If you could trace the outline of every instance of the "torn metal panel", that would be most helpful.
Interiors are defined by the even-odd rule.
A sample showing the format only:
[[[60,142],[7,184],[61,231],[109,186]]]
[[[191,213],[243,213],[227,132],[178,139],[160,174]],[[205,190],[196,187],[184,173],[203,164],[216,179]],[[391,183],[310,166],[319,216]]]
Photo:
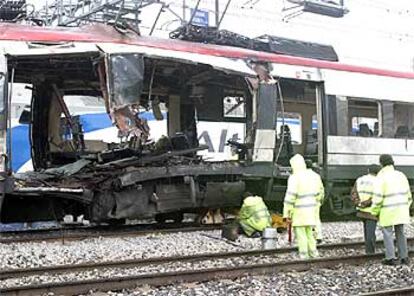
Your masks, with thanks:
[[[92,205],[91,206],[91,217],[92,215],[94,221],[98,221],[107,220],[109,216],[114,215],[112,212],[115,206],[115,200],[112,194],[112,192],[104,191],[103,192],[99,192],[94,196]]]
[[[143,142],[148,138],[149,134],[149,127],[147,121],[138,117],[138,112],[139,114],[138,108],[134,108],[132,105],[128,105],[122,107],[118,109],[117,107],[113,107],[110,114],[112,118],[115,122],[120,132],[120,137],[127,137],[131,136],[135,137],[139,139]]]
[[[207,182],[206,187],[206,193],[203,202],[203,207],[220,207],[232,205],[241,205],[241,199],[242,195],[245,190],[245,182],[241,181],[237,182]]]
[[[20,188],[15,188],[15,191],[18,192],[38,192],[57,193],[83,193],[84,191],[85,190],[80,188],[78,189],[67,188],[51,187],[22,187]]]
[[[133,104],[139,105],[140,101],[140,97],[143,89],[144,73],[144,60],[142,55],[138,54],[111,54],[109,57],[109,74],[110,98],[112,107],[118,109]]]
[[[144,80],[144,60],[142,55],[135,53],[129,53],[127,54],[112,54],[108,55],[107,60],[108,70],[107,75],[109,90],[109,100],[110,114],[120,131],[120,137],[127,137],[131,136],[136,138],[141,142],[145,142],[149,135],[149,127],[145,119],[138,118],[139,111],[140,99],[143,88]]]
[[[91,161],[85,159],[81,159],[77,161],[66,165],[55,168],[51,168],[44,171],[45,174],[63,176],[69,176],[75,174],[85,167],[91,163]]]
[[[85,159],[81,159],[75,162],[55,168],[50,168],[46,170],[39,172],[30,171],[22,173],[18,173],[14,175],[15,179],[24,181],[39,180],[45,180],[54,179],[58,177],[74,175],[90,164],[91,164],[91,161]]]
[[[156,186],[156,196],[157,212],[165,212],[173,210],[176,210],[195,207],[190,193],[190,186],[181,184],[161,184]]]
[[[32,42],[8,41],[0,41],[0,47],[4,48],[4,52],[9,55],[14,56],[40,56],[44,55],[48,56],[51,55],[74,54],[83,54],[87,55],[93,53],[98,53],[99,51],[96,45],[92,43],[56,42],[38,42],[40,43]],[[32,46],[37,45],[39,46]]]
[[[152,167],[138,168],[136,169],[121,175],[117,178],[117,182],[120,187],[124,187],[132,185],[138,182],[168,177],[173,177],[197,175],[224,175],[228,174],[235,175],[242,175],[243,169],[238,163],[209,163],[208,164],[190,165],[179,165],[168,167]]]
[[[149,208],[149,198],[148,193],[144,190],[140,190],[136,188],[131,189],[122,191],[123,192],[113,192],[112,194],[115,201],[116,206],[115,213],[111,213],[107,218],[114,218],[119,219],[126,218],[130,219],[141,218],[144,216],[152,214],[151,213],[148,208]]]
[[[253,77],[257,74],[246,64],[246,60],[240,59],[220,57],[211,55],[206,55],[188,52],[163,49],[161,48],[140,46],[110,43],[97,43],[97,46],[104,52],[109,54],[120,53],[136,53],[144,55],[145,57],[161,59],[175,60],[179,62],[190,64],[202,64],[209,65],[218,70],[228,73],[238,74]]]

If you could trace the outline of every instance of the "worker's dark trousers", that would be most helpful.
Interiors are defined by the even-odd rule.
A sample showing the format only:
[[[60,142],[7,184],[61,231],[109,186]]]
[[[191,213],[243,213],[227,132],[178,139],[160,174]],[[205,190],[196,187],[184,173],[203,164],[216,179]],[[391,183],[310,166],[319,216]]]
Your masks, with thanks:
[[[377,224],[376,220],[367,219],[363,219],[364,233],[365,246],[366,254],[374,254],[375,252],[376,240],[376,236],[375,232]]]

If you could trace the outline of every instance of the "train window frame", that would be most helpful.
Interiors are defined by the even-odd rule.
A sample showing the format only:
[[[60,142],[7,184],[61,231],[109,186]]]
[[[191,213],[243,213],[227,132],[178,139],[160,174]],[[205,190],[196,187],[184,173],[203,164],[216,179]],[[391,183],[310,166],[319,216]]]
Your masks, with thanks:
[[[284,117],[285,125],[287,122],[291,133],[291,139],[292,145],[297,146],[295,145],[299,146],[303,144],[303,130],[302,132],[303,125],[303,121],[302,114],[298,112],[284,112]],[[280,112],[277,112],[276,126],[277,134],[279,139],[281,138],[281,134],[280,130],[283,123],[283,119],[282,112],[278,111]],[[296,116],[298,117],[294,119],[299,119],[299,126],[297,130],[292,130],[291,125],[289,125],[289,120],[293,118],[294,117],[287,117],[289,116]],[[296,140],[299,139],[299,141]]]
[[[246,98],[240,95],[227,95],[223,97],[222,102],[222,112],[223,119],[245,119],[247,114],[246,109]],[[233,111],[239,111],[242,113],[240,114],[236,114],[238,113]],[[236,102],[229,102],[229,100],[232,100]]]
[[[392,124],[390,128],[393,132],[391,138],[404,138],[404,139],[408,138],[413,139],[414,137],[414,118],[411,113],[414,112],[414,104],[412,103],[406,102],[394,101],[392,105]],[[403,116],[398,116],[397,112],[398,112],[397,108],[400,108],[400,112],[406,113],[404,115],[406,118],[406,122],[402,123]]]
[[[317,130],[319,125],[318,122],[318,116],[316,113],[312,115],[311,120],[311,129],[313,130]]]
[[[381,111],[381,102],[377,100],[373,99],[354,97],[347,97],[347,106],[346,117],[347,131],[348,129],[347,135],[353,137],[366,137],[373,138],[381,136],[382,116]],[[374,109],[376,113],[375,117],[368,113],[373,111]],[[365,128],[361,131],[361,127]]]

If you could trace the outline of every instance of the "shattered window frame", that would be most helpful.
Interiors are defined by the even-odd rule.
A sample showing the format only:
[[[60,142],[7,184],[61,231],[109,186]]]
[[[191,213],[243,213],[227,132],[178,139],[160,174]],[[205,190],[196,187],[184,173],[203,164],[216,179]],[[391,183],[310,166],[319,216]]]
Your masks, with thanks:
[[[117,53],[108,55],[107,61],[108,63],[108,73],[109,97],[111,108],[119,109],[128,105],[139,104],[140,99],[144,86],[144,75],[145,71],[144,62],[144,57],[142,54],[134,53]]]
[[[246,117],[246,100],[243,96],[239,95],[238,96],[234,95],[227,95],[223,97],[223,118],[231,119],[229,118],[245,119]]]

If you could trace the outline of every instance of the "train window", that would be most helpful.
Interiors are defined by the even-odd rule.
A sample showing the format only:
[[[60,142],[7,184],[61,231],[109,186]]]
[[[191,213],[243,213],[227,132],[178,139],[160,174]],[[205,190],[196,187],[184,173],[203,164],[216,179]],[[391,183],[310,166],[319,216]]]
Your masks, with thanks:
[[[311,129],[313,130],[317,130],[318,126],[317,115],[315,114],[312,115]]]
[[[288,127],[288,131],[290,131],[291,141],[293,145],[301,145],[302,143],[302,118],[300,114],[299,113],[287,112],[284,113],[284,119],[281,112],[277,112],[277,130],[279,131],[278,136],[278,138],[281,138],[282,134],[282,126],[283,124]]]
[[[414,106],[413,104],[399,103],[395,103],[393,109],[394,121],[394,125],[393,129],[395,138],[414,138],[414,117],[413,119]]]
[[[379,119],[378,104],[377,102],[357,99],[348,99],[348,123],[349,135],[353,136],[368,137],[375,137],[379,136]]]
[[[326,118],[326,125],[327,131],[326,131],[328,135],[332,135],[334,136],[339,135],[338,132],[338,121],[340,117],[340,113],[339,103],[338,105],[339,100],[336,96],[332,95],[327,95],[326,98],[325,108]]]
[[[225,96],[223,100],[223,113],[224,117],[231,118],[245,118],[246,114],[245,107],[245,101],[244,97],[238,96]]]

